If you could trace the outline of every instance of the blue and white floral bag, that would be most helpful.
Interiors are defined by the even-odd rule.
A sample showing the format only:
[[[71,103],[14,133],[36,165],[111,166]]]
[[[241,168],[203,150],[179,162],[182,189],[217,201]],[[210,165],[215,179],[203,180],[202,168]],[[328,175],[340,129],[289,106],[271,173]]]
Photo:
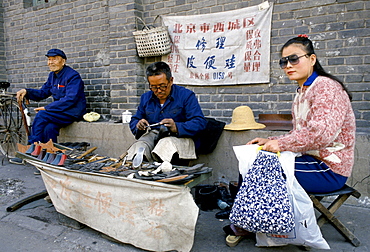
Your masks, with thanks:
[[[274,153],[263,151],[259,151],[253,163],[245,175],[242,185],[238,192],[231,211],[229,219],[235,225],[251,232],[260,233],[279,234],[291,232],[295,226],[294,215],[292,205],[287,192],[286,177],[279,161],[278,155]]]
[[[311,200],[307,194],[297,181],[294,175],[294,165],[295,157],[300,154],[288,151],[280,152],[279,160],[284,172],[287,177],[286,182],[289,198],[292,203],[295,222],[295,226],[291,232],[282,234],[267,233],[257,232],[256,237],[256,247],[269,247],[284,246],[288,244],[298,245],[320,249],[330,249],[330,247],[323,237],[320,229],[317,224],[313,205]],[[244,177],[248,174],[256,159],[260,146],[254,144],[248,145],[233,146],[234,151],[239,163],[239,172]]]

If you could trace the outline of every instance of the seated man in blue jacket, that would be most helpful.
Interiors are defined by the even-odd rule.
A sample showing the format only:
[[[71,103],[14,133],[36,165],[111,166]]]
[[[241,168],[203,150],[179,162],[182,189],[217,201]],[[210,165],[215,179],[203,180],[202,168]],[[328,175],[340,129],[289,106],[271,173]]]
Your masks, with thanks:
[[[199,143],[195,142],[198,133],[205,129],[207,123],[194,92],[183,87],[173,84],[173,78],[168,64],[161,62],[155,62],[147,67],[146,74],[150,91],[143,94],[140,101],[136,114],[131,118],[130,125],[130,129],[138,141],[133,144],[128,151],[128,160],[132,159],[136,155],[145,155],[148,161],[166,161],[171,162],[173,155],[177,152],[179,159],[196,159],[195,149]],[[155,126],[150,126],[153,124],[158,124]]]
[[[39,89],[22,89],[17,92],[17,99],[22,101],[24,97],[31,100],[38,101],[45,99],[51,96],[53,97],[53,102],[43,107],[39,107],[34,109],[37,113],[34,119],[30,136],[28,138],[28,143],[31,144],[35,142],[47,143],[51,138],[53,142],[57,142],[57,137],[61,128],[81,119],[86,112],[86,102],[84,90],[84,83],[79,73],[70,67],[65,65],[67,58],[64,52],[58,49],[50,49],[46,55],[48,59],[47,63],[51,72],[50,72],[46,83]]]

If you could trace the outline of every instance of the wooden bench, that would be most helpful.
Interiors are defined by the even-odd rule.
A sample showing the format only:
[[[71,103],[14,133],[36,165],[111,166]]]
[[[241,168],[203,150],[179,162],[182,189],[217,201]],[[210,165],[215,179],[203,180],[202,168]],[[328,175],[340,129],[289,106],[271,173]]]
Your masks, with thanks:
[[[317,220],[319,227],[328,222],[347,240],[351,242],[356,247],[360,245],[359,239],[339,220],[337,218],[334,214],[350,196],[355,196],[353,197],[359,198],[361,195],[357,190],[347,185],[345,185],[342,189],[329,193],[311,193],[309,194],[314,206],[314,208],[318,210],[321,214]],[[321,202],[322,199],[330,196],[334,196],[335,198],[329,206],[330,207],[325,207]]]

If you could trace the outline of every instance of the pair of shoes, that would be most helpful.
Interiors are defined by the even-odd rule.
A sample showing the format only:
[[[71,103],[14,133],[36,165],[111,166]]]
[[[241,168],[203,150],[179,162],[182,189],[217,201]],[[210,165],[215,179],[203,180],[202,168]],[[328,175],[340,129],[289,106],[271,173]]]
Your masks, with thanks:
[[[24,160],[20,158],[16,158],[18,157],[9,159],[9,162],[13,164],[22,165],[24,164]]]
[[[240,236],[228,235],[226,238],[226,244],[230,247],[235,247],[244,237],[245,236]]]
[[[231,208],[228,208],[226,209],[216,213],[215,216],[218,219],[229,219],[230,211],[231,213]]]

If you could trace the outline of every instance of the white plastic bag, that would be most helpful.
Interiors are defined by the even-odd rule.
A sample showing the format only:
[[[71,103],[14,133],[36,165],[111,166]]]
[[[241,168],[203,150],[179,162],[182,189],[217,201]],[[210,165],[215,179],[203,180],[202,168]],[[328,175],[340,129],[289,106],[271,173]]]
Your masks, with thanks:
[[[323,237],[320,229],[317,223],[312,202],[307,193],[298,182],[294,175],[294,165],[295,153],[289,152],[281,152],[281,164],[287,176],[287,185],[288,193],[290,194],[293,207],[295,222],[295,227],[292,232],[276,236],[277,235],[257,233],[256,237],[257,241],[256,246],[280,246],[290,244],[297,245],[301,245],[318,249],[330,249],[329,245]]]
[[[257,233],[256,236],[257,241],[256,246],[265,247],[283,246],[288,244],[299,245],[320,249],[330,249],[329,245],[323,237],[320,229],[317,223],[312,202],[307,194],[295,178],[294,173],[294,162],[296,153],[286,151],[282,152],[279,159],[287,177],[287,188],[291,198],[295,217],[295,227],[292,232],[276,235],[271,234]],[[239,162],[239,172],[244,176],[250,167],[257,154],[258,145],[233,146],[234,151]]]
[[[321,249],[331,249],[326,241],[322,236],[319,226],[317,224],[312,203],[309,197],[294,177],[292,188],[292,200],[295,218],[295,227],[293,231],[289,233],[277,236],[271,234],[267,234],[257,233],[256,237],[257,241],[256,246],[281,246],[289,244],[302,245],[314,248]]]

